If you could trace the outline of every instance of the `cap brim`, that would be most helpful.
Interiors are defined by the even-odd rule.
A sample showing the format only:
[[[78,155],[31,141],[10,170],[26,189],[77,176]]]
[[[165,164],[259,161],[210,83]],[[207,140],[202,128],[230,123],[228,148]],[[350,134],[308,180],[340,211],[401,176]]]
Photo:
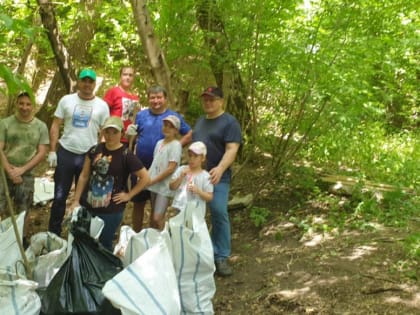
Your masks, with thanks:
[[[104,126],[103,129],[113,128],[119,130],[117,131],[121,131],[122,130],[120,126],[114,125],[106,125],[108,126]]]
[[[202,152],[197,152],[196,150],[192,149],[189,148],[188,151],[190,151],[197,155],[204,155],[204,153]]]
[[[204,92],[200,95],[202,96],[207,95],[207,96],[218,97],[218,96],[212,93],[208,92]]]
[[[96,81],[96,78],[94,78],[88,75],[84,75],[86,76],[80,77],[78,78],[81,79],[81,80],[87,78],[92,79],[90,80]]]

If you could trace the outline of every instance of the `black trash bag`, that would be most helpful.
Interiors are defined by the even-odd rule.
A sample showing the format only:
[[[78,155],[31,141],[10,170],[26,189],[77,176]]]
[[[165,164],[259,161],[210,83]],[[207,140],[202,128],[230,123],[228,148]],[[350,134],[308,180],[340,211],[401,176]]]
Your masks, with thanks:
[[[78,221],[72,223],[71,229],[74,239],[70,256],[68,258],[51,281],[47,288],[41,294],[41,315],[80,315],[84,314],[89,315],[99,314],[114,315],[119,315],[122,313],[117,309],[115,309],[102,293],[102,289],[106,282],[112,278],[123,269],[122,263],[120,259],[114,255],[88,234],[90,223],[90,215],[85,209],[78,217]]]

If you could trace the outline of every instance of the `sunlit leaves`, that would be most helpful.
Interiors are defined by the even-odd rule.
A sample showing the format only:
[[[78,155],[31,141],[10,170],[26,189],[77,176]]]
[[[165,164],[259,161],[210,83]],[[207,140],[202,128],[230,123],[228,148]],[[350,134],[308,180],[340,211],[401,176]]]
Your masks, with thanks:
[[[10,68],[3,64],[0,64],[0,78],[2,78],[6,84],[7,88],[8,89],[5,89],[0,86],[0,94],[7,95],[11,95],[16,94],[21,91],[26,91],[31,94],[32,98],[33,97],[31,88],[24,78],[20,78],[22,77],[16,75],[12,72]]]

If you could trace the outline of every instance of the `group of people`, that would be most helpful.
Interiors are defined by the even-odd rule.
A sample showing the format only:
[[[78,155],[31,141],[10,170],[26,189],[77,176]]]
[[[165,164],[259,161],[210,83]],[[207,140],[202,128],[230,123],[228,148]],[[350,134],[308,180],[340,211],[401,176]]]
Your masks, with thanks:
[[[18,211],[28,211],[32,203],[34,181],[31,171],[45,156],[49,146],[48,161],[51,167],[55,167],[54,180],[54,198],[51,208],[48,230],[61,236],[63,218],[79,205],[84,206],[94,216],[100,217],[105,223],[99,242],[111,250],[115,233],[122,221],[125,207],[128,201],[133,201],[132,226],[137,233],[143,228],[145,206],[148,200],[151,204],[150,227],[160,229],[164,227],[166,213],[172,199],[171,207],[180,212],[184,210],[189,201],[197,201],[204,216],[207,203],[211,214],[211,233],[217,275],[226,276],[233,274],[228,262],[231,251],[231,236],[228,205],[232,166],[242,141],[239,122],[224,110],[224,96],[220,87],[209,87],[200,95],[205,114],[198,119],[193,130],[180,114],[168,108],[166,90],[160,86],[152,86],[147,90],[148,107],[141,110],[138,96],[131,92],[135,76],[133,67],[122,67],[119,84],[107,91],[103,99],[95,96],[96,74],[92,69],[84,69],[79,73],[76,93],[64,96],[58,103],[49,133],[46,124],[34,117],[34,108],[29,94],[23,93],[17,97],[17,113],[0,121],[0,158],[7,175],[7,185]],[[188,148],[188,165],[181,165],[182,147]],[[69,207],[66,203],[73,182],[76,186],[73,201]],[[0,197],[0,216],[4,218],[6,209],[5,198]],[[0,182],[0,194],[5,195],[4,187]]]

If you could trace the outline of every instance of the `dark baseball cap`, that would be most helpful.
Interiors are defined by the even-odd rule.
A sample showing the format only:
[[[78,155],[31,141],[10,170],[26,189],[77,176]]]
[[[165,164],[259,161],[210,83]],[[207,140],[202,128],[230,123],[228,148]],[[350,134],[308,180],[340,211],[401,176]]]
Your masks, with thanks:
[[[209,87],[205,89],[201,95],[202,96],[207,95],[219,98],[223,98],[223,92],[221,88],[217,87]]]

